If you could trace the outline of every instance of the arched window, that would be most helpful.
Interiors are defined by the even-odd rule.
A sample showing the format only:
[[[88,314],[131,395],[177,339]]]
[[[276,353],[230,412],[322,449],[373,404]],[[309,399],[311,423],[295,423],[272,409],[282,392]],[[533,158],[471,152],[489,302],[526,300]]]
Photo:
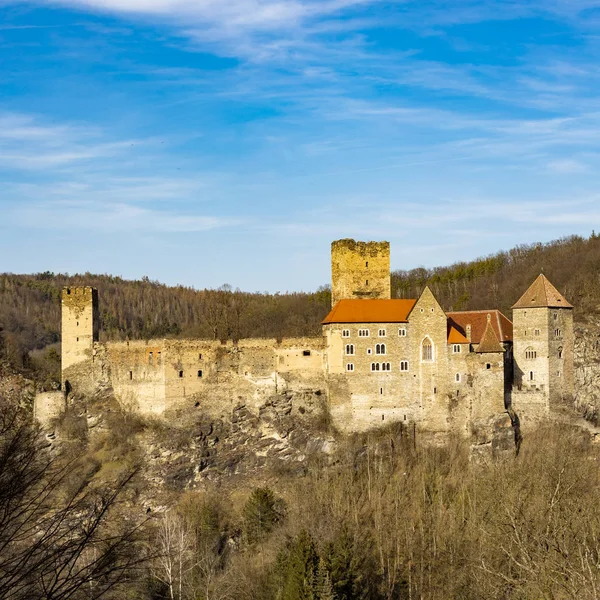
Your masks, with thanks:
[[[431,340],[427,337],[423,340],[422,347],[422,361],[433,361],[433,346]]]
[[[346,356],[347,355],[354,355],[355,353],[355,351],[354,344],[346,344],[345,349]]]
[[[400,371],[406,372],[409,371],[409,362],[406,360],[400,362]]]
[[[385,355],[386,353],[386,345],[383,343],[376,345],[375,352],[378,355]]]
[[[455,378],[455,382],[460,383],[461,381],[461,375],[460,373],[456,373]]]
[[[563,348],[559,346],[557,354],[559,359],[562,359],[563,357]]]
[[[346,366],[346,370],[350,372],[354,371],[354,364],[352,363],[348,363]]]
[[[533,381],[535,380],[535,376],[533,371],[530,371],[529,374],[529,381]]]
[[[525,352],[525,358],[528,359],[535,359],[537,356],[537,352],[532,347],[528,347]]]
[[[350,337],[350,331],[351,330],[346,329],[342,330],[342,337]]]
[[[387,362],[389,363],[382,363],[382,371],[391,371],[391,363]]]

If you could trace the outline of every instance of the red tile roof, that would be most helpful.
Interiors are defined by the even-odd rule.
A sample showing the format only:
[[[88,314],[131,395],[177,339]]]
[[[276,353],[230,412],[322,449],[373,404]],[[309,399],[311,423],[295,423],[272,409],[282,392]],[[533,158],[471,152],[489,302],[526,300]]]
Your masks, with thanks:
[[[484,335],[488,320],[486,315],[491,314],[491,325],[499,342],[511,342],[513,337],[513,329],[512,322],[498,310],[483,310],[477,311],[451,312],[447,313],[451,326],[454,326],[461,333],[466,336],[466,331],[467,325],[471,325],[471,342],[474,344],[479,344]]]
[[[417,300],[411,299],[343,299],[338,302],[322,322],[322,324],[339,323],[401,323],[408,322],[408,317]]]
[[[468,344],[469,340],[454,326],[452,325],[450,320],[448,320],[448,344]]]
[[[543,274],[540,274],[528,289],[512,308],[542,307],[561,308],[559,307],[570,308],[574,308],[558,291]]]

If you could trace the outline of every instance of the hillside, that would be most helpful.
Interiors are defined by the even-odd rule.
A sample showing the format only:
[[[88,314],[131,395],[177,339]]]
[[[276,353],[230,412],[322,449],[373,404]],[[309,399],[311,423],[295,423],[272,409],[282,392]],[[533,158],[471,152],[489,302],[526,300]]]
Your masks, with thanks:
[[[71,276],[46,272],[32,275],[0,274],[0,357],[21,369],[42,373],[37,379],[48,380],[56,370],[58,356],[53,345],[60,341],[60,289],[66,285],[89,285],[99,288],[100,298],[101,340],[167,337],[196,337],[214,339],[236,339],[250,337],[314,336],[320,332],[319,324],[330,308],[330,290],[325,286],[313,293],[269,294],[247,293],[224,286],[216,290],[199,290],[182,286],[170,287],[147,279],[132,281],[106,275],[83,274]],[[576,305],[575,317],[581,321],[584,315],[600,313],[600,236],[593,234],[588,239],[573,236],[545,244],[522,245],[478,260],[430,269],[419,268],[392,272],[392,292],[395,297],[417,297],[428,284],[446,310],[499,308],[510,317],[510,307],[541,271]]]

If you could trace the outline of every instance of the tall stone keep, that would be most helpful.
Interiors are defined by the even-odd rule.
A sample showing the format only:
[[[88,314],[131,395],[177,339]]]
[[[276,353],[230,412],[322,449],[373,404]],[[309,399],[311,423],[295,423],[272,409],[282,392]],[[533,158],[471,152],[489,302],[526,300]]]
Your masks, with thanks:
[[[570,399],[574,393],[574,346],[573,307],[557,290],[544,275],[540,275],[513,307],[513,324],[514,346],[513,351],[515,387],[520,391],[535,391],[543,395],[549,406],[564,399]]]
[[[62,368],[63,390],[65,386],[65,381],[68,376],[68,369],[79,363],[92,360],[94,342],[98,341],[99,330],[98,311],[98,294],[95,288],[87,287],[63,287],[61,300],[62,310]]]
[[[362,242],[351,239],[342,239],[333,242],[331,248],[332,278],[332,307],[341,299],[391,299],[390,263],[390,242]]]

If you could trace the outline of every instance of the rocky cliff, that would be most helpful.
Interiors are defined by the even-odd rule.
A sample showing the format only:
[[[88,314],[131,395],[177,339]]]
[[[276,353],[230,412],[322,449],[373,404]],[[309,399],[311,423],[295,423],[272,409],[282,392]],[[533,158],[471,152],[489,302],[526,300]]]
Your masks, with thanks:
[[[575,326],[575,346],[574,350],[575,366],[575,407],[590,421],[595,425],[599,425],[600,417],[600,319],[596,318]]]

